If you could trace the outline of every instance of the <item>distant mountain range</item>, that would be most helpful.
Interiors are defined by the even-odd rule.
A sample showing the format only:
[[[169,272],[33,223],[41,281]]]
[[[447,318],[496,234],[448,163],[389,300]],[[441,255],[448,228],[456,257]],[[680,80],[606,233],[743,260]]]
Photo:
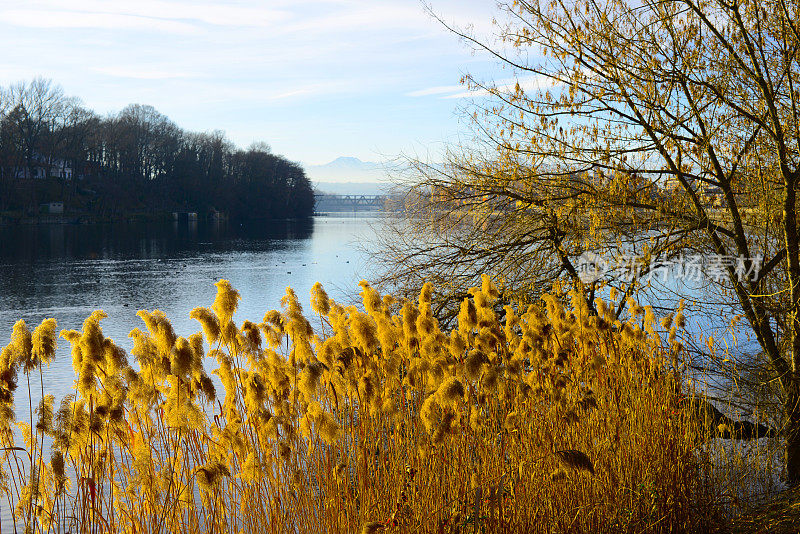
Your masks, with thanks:
[[[366,162],[354,157],[340,157],[324,165],[305,165],[306,174],[313,184],[316,191],[335,194],[383,194],[390,188],[385,165],[374,162]]]
[[[383,164],[374,162],[366,162],[354,157],[340,157],[324,165],[305,165],[306,174],[312,181],[327,182],[377,182],[386,180],[386,169]]]

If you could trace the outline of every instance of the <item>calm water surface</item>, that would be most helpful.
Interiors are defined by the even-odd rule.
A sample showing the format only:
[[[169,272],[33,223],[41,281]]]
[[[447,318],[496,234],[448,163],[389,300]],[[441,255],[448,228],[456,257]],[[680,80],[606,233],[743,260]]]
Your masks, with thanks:
[[[200,330],[198,323],[188,317],[190,310],[198,306],[211,306],[216,292],[213,283],[224,277],[243,295],[235,321],[247,319],[260,323],[266,311],[279,308],[286,286],[294,287],[308,313],[309,289],[318,280],[333,298],[349,303],[357,297],[359,279],[369,278],[367,261],[357,244],[369,246],[382,220],[379,216],[338,216],[317,217],[307,221],[281,221],[247,226],[194,223],[173,223],[149,225],[57,225],[0,227],[0,348],[8,342],[13,324],[23,318],[32,329],[47,317],[57,318],[59,329],[80,329],[85,318],[95,309],[102,309],[110,316],[101,323],[105,334],[130,352],[132,344],[127,334],[135,327],[146,329],[135,313],[141,309],[165,311],[178,334],[185,336]],[[687,300],[690,334],[714,333],[716,339],[731,338],[726,326],[735,309],[705,281],[687,284],[671,278],[650,294],[650,302],[663,305],[662,310],[674,309],[680,297]],[[74,380],[68,343],[61,339],[56,360],[46,376],[45,389],[59,398],[70,391]],[[745,324],[737,334],[740,350],[757,351]],[[19,415],[27,419],[27,392],[20,386],[16,396]]]
[[[31,329],[50,316],[58,320],[58,329],[78,329],[93,310],[102,309],[110,316],[101,323],[105,335],[130,352],[132,343],[127,334],[135,327],[147,330],[135,313],[141,309],[165,311],[178,335],[186,336],[200,330],[199,323],[189,318],[190,311],[196,306],[210,306],[216,293],[215,282],[225,277],[243,296],[235,320],[240,324],[245,318],[259,323],[267,310],[278,309],[287,285],[294,288],[309,313],[309,291],[318,280],[333,298],[350,301],[358,294],[357,284],[366,270],[364,255],[353,245],[369,241],[373,225],[380,223],[379,217],[317,217],[308,221],[281,221],[248,226],[178,223],[150,225],[57,225],[0,227],[0,347],[8,343],[14,322],[23,318]],[[45,391],[54,394],[57,402],[72,389],[74,379],[68,342],[60,339],[56,359],[45,376]],[[21,383],[16,395],[18,418],[28,420],[27,390]],[[41,395],[33,394],[36,403]]]

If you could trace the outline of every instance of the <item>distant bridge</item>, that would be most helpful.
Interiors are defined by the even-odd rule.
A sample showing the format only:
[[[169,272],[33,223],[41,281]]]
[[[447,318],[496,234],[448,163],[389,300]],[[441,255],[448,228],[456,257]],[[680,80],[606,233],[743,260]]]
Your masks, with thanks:
[[[315,194],[315,211],[347,211],[370,210],[382,210],[386,202],[389,198],[387,195],[349,195],[327,194]]]

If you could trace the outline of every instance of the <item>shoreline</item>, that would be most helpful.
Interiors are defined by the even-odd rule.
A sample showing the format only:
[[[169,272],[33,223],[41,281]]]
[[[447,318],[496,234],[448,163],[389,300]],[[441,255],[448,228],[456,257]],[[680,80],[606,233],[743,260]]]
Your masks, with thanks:
[[[267,217],[255,217],[243,220],[224,218],[201,218],[188,221],[184,218],[179,220],[174,218],[170,212],[165,214],[133,215],[114,217],[104,217],[81,214],[82,215],[47,215],[15,217],[0,216],[0,227],[38,226],[43,225],[86,225],[123,223],[127,224],[146,223],[168,223],[172,222],[179,223],[196,222],[209,223],[221,223],[271,221],[289,221],[310,219],[319,214],[314,213],[304,217],[275,218]]]

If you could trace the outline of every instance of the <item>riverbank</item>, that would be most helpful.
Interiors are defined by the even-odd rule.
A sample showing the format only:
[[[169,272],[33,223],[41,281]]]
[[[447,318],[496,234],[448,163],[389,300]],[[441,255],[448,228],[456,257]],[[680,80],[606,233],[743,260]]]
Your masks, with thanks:
[[[195,212],[150,212],[148,213],[130,213],[114,216],[106,216],[88,213],[23,215],[18,213],[0,213],[0,227],[19,226],[76,224],[87,225],[117,223],[129,223],[133,224],[144,223],[197,222],[212,223],[229,223],[229,218],[223,214],[214,214],[207,216],[200,216]],[[289,221],[310,220],[312,216],[306,217],[283,217],[279,218],[263,217],[251,217],[247,219],[235,219],[231,222],[238,223],[268,221]],[[352,216],[375,216],[376,212],[353,212]],[[350,216],[350,213],[336,213],[337,216]],[[331,214],[325,213],[314,216],[326,216]]]
[[[172,214],[167,212],[141,213],[131,213],[115,216],[106,216],[89,213],[52,214],[48,213],[32,215],[17,212],[0,213],[0,226],[55,224],[93,224],[119,222],[167,222],[172,220]]]

